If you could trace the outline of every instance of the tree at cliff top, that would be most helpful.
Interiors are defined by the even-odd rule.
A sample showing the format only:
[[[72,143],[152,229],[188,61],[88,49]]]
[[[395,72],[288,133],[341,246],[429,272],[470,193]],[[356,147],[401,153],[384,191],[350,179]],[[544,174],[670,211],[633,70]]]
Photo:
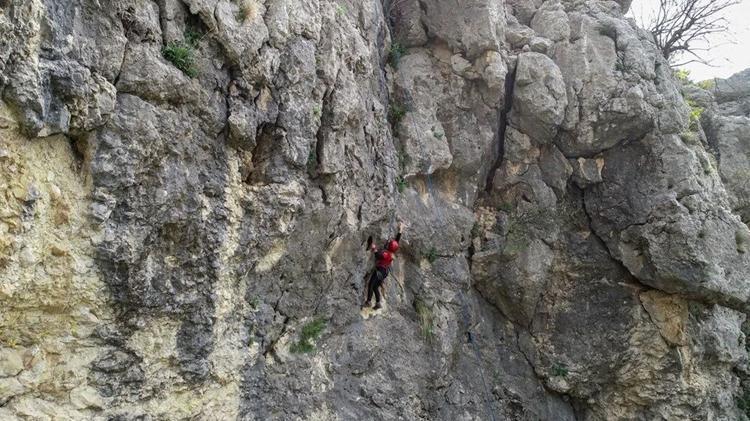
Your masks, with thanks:
[[[663,55],[674,66],[679,66],[695,62],[709,64],[703,55],[710,45],[709,38],[717,35],[729,33],[729,28],[723,13],[729,8],[740,3],[740,0],[659,0],[658,5],[650,5],[635,12],[640,25],[650,31]],[[707,47],[701,47],[697,44],[703,44]]]

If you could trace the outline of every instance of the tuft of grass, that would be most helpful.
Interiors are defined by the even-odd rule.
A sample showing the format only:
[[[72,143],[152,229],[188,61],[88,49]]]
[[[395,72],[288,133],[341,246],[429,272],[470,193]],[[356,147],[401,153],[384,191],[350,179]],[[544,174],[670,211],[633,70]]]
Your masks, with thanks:
[[[690,71],[685,69],[678,69],[674,71],[674,75],[677,80],[684,84],[691,84],[692,82],[690,79]]]
[[[551,369],[551,372],[554,377],[566,377],[569,373],[568,369],[567,368],[564,364],[560,363],[554,363]]]
[[[511,213],[513,210],[513,203],[509,202],[502,202],[498,207],[498,209],[506,213]]]
[[[293,353],[309,353],[314,351],[314,345],[310,342],[320,337],[320,336],[326,327],[327,321],[322,318],[318,318],[304,325],[299,336],[299,341],[291,345],[290,350]]]
[[[702,89],[707,90],[712,90],[716,87],[716,83],[714,79],[710,79],[702,81],[696,83],[696,85]]]
[[[431,307],[421,299],[415,299],[414,306],[418,317],[420,328],[420,335],[429,342],[431,342],[434,336],[434,321],[433,312]]]
[[[702,115],[705,110],[704,108],[699,106],[696,102],[691,99],[687,99],[686,102],[690,108],[690,112],[689,121],[690,125],[689,127],[691,131],[698,131],[700,127],[700,120]]]
[[[186,40],[179,42],[172,42],[163,47],[162,54],[165,59],[169,61],[186,75],[192,78],[196,77],[198,73],[197,69],[195,66],[194,51],[195,49],[193,44],[192,44]]]
[[[437,255],[437,251],[435,247],[431,247],[427,252],[425,255],[425,257],[428,261],[431,264],[435,262],[438,256]]]
[[[191,47],[195,49],[198,47],[198,44],[204,35],[200,32],[192,29],[187,29],[184,34],[184,42],[186,43]]]
[[[394,69],[397,69],[401,59],[407,52],[406,47],[398,42],[393,42],[389,50],[388,59],[389,62]]]
[[[475,238],[479,237],[481,228],[480,227],[479,221],[478,220],[474,222],[474,223],[471,230],[471,237],[474,238]]]
[[[311,172],[315,170],[318,164],[317,155],[315,151],[311,150],[308,155],[307,164],[307,170]]]
[[[615,65],[615,70],[623,73],[627,73],[631,71],[632,69],[630,65],[626,63],[626,62],[625,58],[618,54],[617,59]]]
[[[390,105],[389,115],[391,120],[391,123],[395,126],[399,125],[398,124],[403,118],[406,115],[407,111],[406,107],[401,103],[393,101]]]
[[[688,130],[680,134],[680,137],[683,142],[684,143],[688,145],[695,145],[699,142],[698,133],[694,132]]]
[[[434,137],[438,139],[438,140],[442,140],[444,136],[444,133],[440,131],[439,131],[433,126],[431,130]]]
[[[399,193],[403,193],[407,185],[407,181],[401,176],[400,175],[396,182],[396,186]]]

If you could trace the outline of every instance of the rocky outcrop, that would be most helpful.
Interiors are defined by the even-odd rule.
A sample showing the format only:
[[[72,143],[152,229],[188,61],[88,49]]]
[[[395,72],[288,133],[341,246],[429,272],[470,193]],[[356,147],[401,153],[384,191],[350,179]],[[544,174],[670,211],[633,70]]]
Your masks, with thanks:
[[[750,175],[750,147],[747,140],[750,136],[750,87],[750,71],[746,70],[725,80],[717,80],[707,86],[708,92],[694,88],[690,89],[690,94],[697,107],[705,109],[701,119],[709,145],[716,159],[717,169],[728,192],[730,205],[733,210],[746,224],[750,224],[750,186],[748,182]],[[742,247],[745,243],[741,234],[738,238],[738,247]]]
[[[319,0],[164,0],[0,1],[0,307],[0,419],[439,419],[588,420],[611,419],[743,419],[747,355],[742,327],[748,307],[750,252],[748,169],[747,73],[717,83],[713,93],[678,83],[647,34],[622,17],[630,1],[506,0],[399,0],[363,2]],[[379,241],[393,234],[399,219],[408,227],[387,285],[385,310],[360,312],[365,277],[372,264],[364,246],[370,235]],[[691,106],[707,109],[698,123]]]

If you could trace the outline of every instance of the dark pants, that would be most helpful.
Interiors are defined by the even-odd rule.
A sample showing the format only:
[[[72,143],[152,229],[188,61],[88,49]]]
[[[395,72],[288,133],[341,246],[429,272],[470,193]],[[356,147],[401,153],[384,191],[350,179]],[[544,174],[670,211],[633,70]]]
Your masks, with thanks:
[[[376,303],[380,303],[381,299],[380,288],[388,274],[388,270],[381,268],[376,268],[369,280],[368,285],[367,299],[366,302],[370,303],[373,293],[374,293],[376,299]]]

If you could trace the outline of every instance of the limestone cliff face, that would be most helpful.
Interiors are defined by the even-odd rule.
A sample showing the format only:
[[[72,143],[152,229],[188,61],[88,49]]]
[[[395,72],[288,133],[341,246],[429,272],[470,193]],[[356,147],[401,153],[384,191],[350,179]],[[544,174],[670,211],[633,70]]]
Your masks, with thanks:
[[[646,34],[622,16],[630,1],[562,0],[181,0],[0,0],[0,419],[101,420],[347,420],[360,419],[489,420],[745,419],[747,363],[743,325],[750,298],[750,131],[748,74],[718,82],[711,92],[678,83]],[[388,284],[385,310],[360,312],[365,277],[372,264],[364,246],[371,234],[379,241],[393,234],[400,219],[408,226]],[[706,110],[698,122],[684,97]]]

